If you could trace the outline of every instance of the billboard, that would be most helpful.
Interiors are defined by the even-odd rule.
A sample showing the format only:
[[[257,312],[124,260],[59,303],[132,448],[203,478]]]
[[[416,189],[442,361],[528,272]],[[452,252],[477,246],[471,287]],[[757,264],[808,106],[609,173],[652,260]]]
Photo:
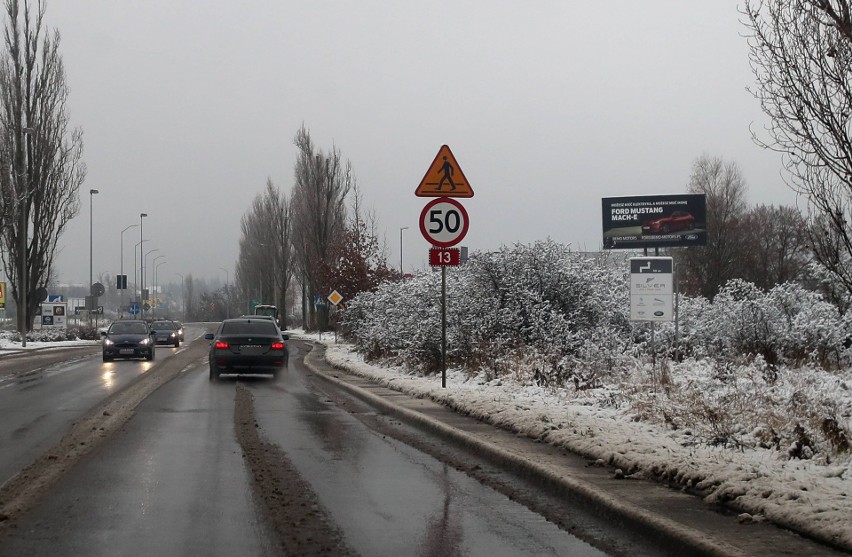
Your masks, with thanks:
[[[629,260],[630,272],[630,321],[646,321],[650,322],[667,321],[672,321],[674,317],[673,259],[669,257],[634,257]]]
[[[34,329],[67,328],[66,322],[67,304],[64,302],[42,302],[36,311],[38,318],[34,323]]]
[[[602,198],[603,245],[604,249],[628,249],[654,247],[677,247],[702,246],[706,244],[706,203],[704,194],[672,194],[668,195],[658,195]]]

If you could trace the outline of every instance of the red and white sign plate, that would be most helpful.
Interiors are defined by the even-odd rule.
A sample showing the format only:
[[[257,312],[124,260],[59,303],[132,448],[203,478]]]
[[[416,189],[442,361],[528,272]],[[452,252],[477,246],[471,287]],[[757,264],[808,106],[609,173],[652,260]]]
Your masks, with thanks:
[[[440,248],[451,247],[461,242],[468,230],[469,222],[467,212],[459,202],[452,198],[441,197],[430,201],[421,212],[420,221],[420,229],[423,237],[433,245]]]
[[[457,248],[433,248],[429,250],[429,262],[430,266],[458,266],[460,263],[460,250]]]

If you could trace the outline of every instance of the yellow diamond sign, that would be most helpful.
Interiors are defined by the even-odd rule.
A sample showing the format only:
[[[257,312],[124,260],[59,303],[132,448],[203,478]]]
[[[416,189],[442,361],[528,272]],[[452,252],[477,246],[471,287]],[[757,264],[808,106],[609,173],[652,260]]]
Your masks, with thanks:
[[[343,296],[338,292],[335,289],[327,298],[333,305],[337,306],[343,300]]]

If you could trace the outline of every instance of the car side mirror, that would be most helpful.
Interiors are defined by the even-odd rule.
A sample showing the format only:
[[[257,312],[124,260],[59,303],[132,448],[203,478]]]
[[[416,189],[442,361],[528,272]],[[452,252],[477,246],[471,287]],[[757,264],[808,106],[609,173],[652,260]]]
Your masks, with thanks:
[[[211,340],[214,338],[214,334],[212,333],[206,333],[203,337],[207,340]]]
[[[289,340],[289,335],[285,334],[282,334],[282,340],[286,341]]]
[[[100,331],[99,333],[101,337],[105,337],[107,336],[107,332],[105,331]]]

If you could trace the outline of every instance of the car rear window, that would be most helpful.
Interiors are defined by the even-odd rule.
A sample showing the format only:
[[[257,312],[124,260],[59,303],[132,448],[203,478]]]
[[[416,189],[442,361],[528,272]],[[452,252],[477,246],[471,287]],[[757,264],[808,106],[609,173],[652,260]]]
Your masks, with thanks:
[[[277,330],[273,322],[261,320],[256,321],[245,321],[225,322],[222,326],[221,334],[226,335],[270,335],[277,336]]]
[[[153,329],[172,329],[176,328],[173,322],[167,321],[159,321],[153,323],[152,326]]]

